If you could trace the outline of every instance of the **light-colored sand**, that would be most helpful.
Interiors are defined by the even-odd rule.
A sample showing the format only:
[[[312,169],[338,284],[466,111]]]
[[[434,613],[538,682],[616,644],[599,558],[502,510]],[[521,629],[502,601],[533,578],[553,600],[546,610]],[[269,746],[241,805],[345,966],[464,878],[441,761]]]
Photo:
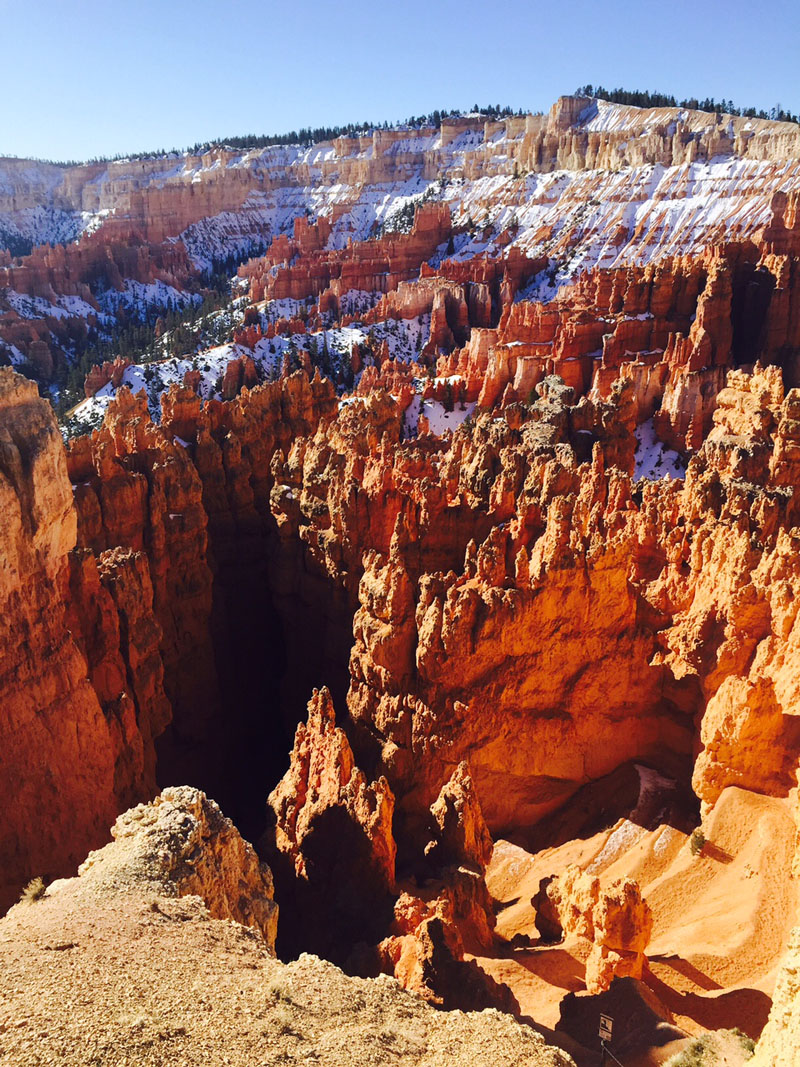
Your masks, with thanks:
[[[686,834],[666,825],[650,831],[622,819],[607,831],[532,855],[511,842],[498,841],[487,878],[491,894],[505,904],[498,913],[498,934],[509,942],[518,933],[533,938],[533,948],[509,950],[505,959],[479,961],[485,969],[511,986],[524,1012],[551,1029],[558,1021],[560,1001],[567,991],[581,989],[586,947],[570,941],[554,946],[539,945],[531,900],[542,878],[575,863],[607,882],[626,876],[636,878],[655,914],[655,927],[647,954],[652,972],[646,979],[681,1028],[694,1035],[708,1029],[739,1027],[755,1038],[766,1021],[777,968],[797,914],[798,890],[789,876],[794,852],[795,829],[788,802],[731,787],[725,790],[705,825],[707,843],[701,856],[693,857]]]

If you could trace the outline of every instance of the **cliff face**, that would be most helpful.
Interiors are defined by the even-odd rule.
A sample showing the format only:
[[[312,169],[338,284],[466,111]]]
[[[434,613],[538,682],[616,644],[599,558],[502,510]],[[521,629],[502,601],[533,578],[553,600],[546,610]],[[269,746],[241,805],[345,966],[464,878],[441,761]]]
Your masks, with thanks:
[[[76,549],[77,521],[63,446],[50,406],[40,398],[34,385],[4,369],[0,373],[0,466],[2,569],[2,715],[0,721],[3,754],[2,796],[5,813],[2,834],[3,872],[2,899],[6,905],[25,878],[37,871],[53,876],[76,864],[87,849],[104,839],[110,820],[123,805],[146,795],[155,787],[152,738],[164,728],[166,711],[150,580],[141,556],[109,554],[97,561]]]
[[[50,196],[113,212],[92,236],[0,266],[7,336],[42,362],[79,301],[101,316],[101,284],[189,285],[199,267],[257,228],[268,252],[240,270],[252,297],[212,389],[210,362],[183,360],[159,402],[129,388],[140,368],[109,361],[86,382],[107,407],[102,426],[64,448],[49,409],[33,385],[0,370],[0,731],[4,902],[33,874],[61,875],[101,841],[117,814],[169,782],[191,780],[219,798],[270,857],[284,914],[279,942],[291,954],[310,947],[362,974],[385,970],[429,1001],[447,1007],[522,1006],[481,963],[497,954],[497,918],[487,884],[495,839],[554,841],[587,796],[591,806],[631,761],[693,793],[708,829],[732,794],[787,801],[796,785],[800,750],[798,517],[800,513],[800,288],[795,130],[565,99],[549,115],[483,125],[468,117],[433,131],[391,131],[337,142],[328,152],[211,153],[192,162],[198,191],[174,160],[169,175],[154,162],[113,164],[114,182],[87,168]],[[634,881],[569,869],[537,894],[538,921],[583,939],[584,984],[598,993],[617,975],[647,977],[645,954],[667,895],[651,864],[652,909]],[[117,845],[140,832],[178,834],[181,854],[167,873],[214,902],[212,913],[256,922],[274,940],[273,914],[236,899],[240,865],[257,881],[257,861],[201,794],[168,795],[116,823]],[[230,212],[231,233],[218,242],[208,213]],[[236,865],[204,844],[213,831],[235,852]],[[788,1013],[786,971],[771,1028]],[[697,196],[718,199],[719,214],[697,212]],[[315,219],[304,216],[310,188],[318,191]]]
[[[223,720],[217,661],[230,698],[259,699],[247,685],[261,673],[247,662],[257,652],[247,626],[264,618],[266,589],[254,583],[250,565],[265,567],[268,558],[281,568],[281,540],[268,518],[272,455],[296,434],[308,433],[331,402],[330,384],[298,377],[262,390],[247,408],[223,405],[201,409],[178,394],[165,402],[165,425],[177,424],[193,442],[197,467],[185,447],[152,423],[142,397],[120,392],[100,433],[76,441],[66,453],[48,403],[39,399],[34,385],[5,369],[2,374],[4,620],[2,691],[8,772],[3,778],[10,815],[4,833],[4,898],[34,873],[61,874],[103,838],[116,812],[154,793],[157,769],[162,782],[187,770],[221,790],[236,778],[234,768],[254,741],[285,729],[269,676],[260,679],[276,708],[264,718],[245,704],[234,731]],[[284,607],[290,615],[295,588],[289,574]],[[302,657],[303,636],[294,629],[295,657]],[[242,555],[249,530],[251,553]],[[260,746],[248,758],[262,759]]]
[[[447,204],[422,204],[416,210],[413,227],[409,234],[389,234],[376,241],[351,243],[343,250],[326,248],[332,232],[330,224],[325,217],[312,227],[302,218],[295,219],[293,239],[277,238],[263,258],[248,263],[239,273],[249,279],[251,299],[256,302],[266,299],[287,299],[300,300],[325,293],[323,301],[329,303],[352,290],[372,291],[392,291],[401,282],[417,276],[421,264],[433,256],[438,246],[450,238],[452,231],[450,212]]]
[[[800,950],[800,929],[796,928],[792,934],[774,992],[773,1001],[768,1022],[758,1043],[752,1063],[754,1067],[788,1067],[796,1061],[800,1044],[798,1009],[800,990],[798,983],[798,954]]]
[[[348,714],[339,746],[394,796],[393,841],[405,870],[428,842],[430,807],[464,758],[491,832],[535,823],[584,785],[634,758],[686,778],[693,763],[695,792],[709,807],[729,784],[781,796],[792,787],[798,740],[794,724],[794,489],[786,485],[793,469],[796,396],[784,393],[776,370],[758,370],[753,377],[734,372],[721,396],[713,433],[690,466],[685,484],[632,484],[632,386],[622,383],[607,401],[575,401],[570,388],[546,378],[533,406],[507,405],[502,418],[483,416],[449,436],[402,441],[400,407],[380,390],[334,415],[330,384],[299,375],[202,409],[190,393],[174,390],[165,399],[162,429],[153,425],[140,400],[120,392],[101,431],[69,449],[77,510],[70,505],[62,454],[50,422],[43,453],[57,477],[40,479],[36,463],[9,460],[8,470],[33,470],[8,496],[52,517],[20,519],[5,537],[14,546],[26,521],[37,547],[10,556],[9,596],[19,597],[23,573],[73,592],[48,602],[53,628],[64,628],[58,659],[83,679],[63,699],[85,701],[89,718],[113,707],[116,741],[93,747],[90,781],[105,776],[107,811],[153,788],[154,740],[170,723],[161,766],[192,750],[208,753],[218,735],[220,698],[214,668],[226,646],[218,634],[234,605],[251,604],[265,590],[292,666],[282,699],[253,729],[262,746],[272,726],[301,718],[293,696],[303,685],[303,597],[320,593],[331,607],[321,635],[353,617]],[[320,673],[343,660],[331,645],[310,654]],[[323,760],[321,729],[302,741],[306,761]],[[46,414],[30,388],[11,408]],[[248,599],[245,573],[253,566],[263,582]],[[179,425],[189,446],[175,444],[168,430]],[[289,806],[309,788],[290,787]],[[10,708],[22,698],[9,680]],[[35,790],[43,775],[33,770],[27,786]],[[593,456],[581,464],[589,434]]]
[[[545,383],[533,408],[507,407],[504,420],[484,418],[445,441],[431,436],[401,444],[399,408],[378,393],[330,418],[331,394],[300,376],[242,397],[233,404],[182,410],[182,427],[194,450],[216,555],[233,584],[235,547],[247,531],[253,560],[259,559],[285,634],[296,632],[298,590],[325,592],[335,620],[356,609],[348,703],[354,744],[372,767],[377,758],[399,800],[399,817],[414,821],[430,806],[449,773],[467,752],[489,824],[495,830],[541,817],[587,780],[600,777],[628,758],[651,758],[669,770],[688,766],[699,741],[704,747],[695,769],[696,792],[710,804],[728,783],[780,793],[789,787],[793,755],[791,668],[783,666],[791,648],[791,598],[775,576],[788,584],[795,502],[785,484],[792,454],[794,394],[785,399],[775,372],[731,376],[708,441],[691,465],[685,486],[631,486],[633,388],[623,384],[608,401],[574,403],[572,391]],[[741,736],[755,728],[764,744],[723,746],[735,706]],[[176,424],[178,393],[166,400],[165,423]],[[580,467],[588,437],[595,442],[592,463]],[[292,409],[297,435],[290,447],[285,419]],[[742,461],[753,486],[743,494],[740,484]],[[180,587],[163,592],[175,611]]]
[[[282,898],[297,900],[298,906],[281,932],[288,955],[294,955],[301,946],[343,963],[358,941],[374,942],[387,922],[389,895],[394,886],[396,846],[392,834],[394,798],[385,778],[370,783],[355,763],[352,750],[343,731],[335,725],[335,714],[329,691],[316,691],[309,705],[308,722],[298,726],[289,770],[268,798],[274,817],[274,865]]]
[[[68,453],[70,476],[76,485],[75,502],[79,518],[79,545],[99,557],[116,546],[146,555],[156,617],[160,628],[160,648],[165,667],[167,693],[174,711],[173,729],[188,745],[214,711],[218,697],[210,630],[212,572],[207,561],[207,517],[202,504],[202,486],[196,470],[183,447],[175,443],[152,424],[143,395],[133,396],[125,390],[119,394],[101,431],[91,439],[81,439]]]

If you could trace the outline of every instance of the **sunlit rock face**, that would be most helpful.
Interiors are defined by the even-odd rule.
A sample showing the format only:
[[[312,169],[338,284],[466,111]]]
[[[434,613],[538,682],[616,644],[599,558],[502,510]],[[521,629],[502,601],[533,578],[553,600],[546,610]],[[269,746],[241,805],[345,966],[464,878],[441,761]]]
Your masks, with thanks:
[[[116,823],[116,843],[175,818],[198,857],[184,891],[202,895],[214,915],[256,924],[286,957],[313,950],[356,974],[388,973],[433,1005],[526,1012],[532,979],[514,973],[514,952],[546,951],[560,936],[577,969],[567,982],[590,996],[613,995],[616,979],[649,981],[669,952],[680,879],[713,911],[732,887],[705,874],[724,860],[740,879],[737,914],[748,910],[742,944],[762,946],[750,970],[733,944],[729,966],[713,958],[720,989],[745,988],[755,1035],[796,902],[790,873],[763,870],[760,834],[789,856],[800,743],[798,505],[800,462],[800,317],[798,203],[800,145],[795,126],[565,97],[545,116],[448,119],[439,129],[391,130],[317,146],[118,163],[34,176],[6,212],[29,210],[48,187],[60,212],[95,215],[94,232],[0,265],[0,333],[15,364],[45,382],[57,377],[81,338],[124,292],[188,302],[202,294],[201,269],[226,258],[240,271],[223,342],[171,360],[105,359],[87,375],[81,407],[97,426],[64,446],[51,409],[30,380],[0,369],[0,709],[3,905],[34,875],[64,876],[103,842],[120,811],[159,798]],[[759,1056],[792,1041],[790,955]],[[275,931],[270,877],[208,798],[213,795],[269,860],[282,917]],[[634,765],[644,798],[624,810],[615,786]],[[763,894],[776,918],[769,938],[750,915]],[[502,881],[512,922],[491,898]],[[609,833],[595,855],[585,841]],[[644,835],[665,835],[661,853]]]

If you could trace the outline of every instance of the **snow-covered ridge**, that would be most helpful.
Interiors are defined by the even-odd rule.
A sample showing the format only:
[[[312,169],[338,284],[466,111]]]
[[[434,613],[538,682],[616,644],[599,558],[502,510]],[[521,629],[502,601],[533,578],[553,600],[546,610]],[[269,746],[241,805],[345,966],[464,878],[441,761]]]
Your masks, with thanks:
[[[447,120],[438,128],[376,130],[368,134],[311,145],[273,146],[245,151],[217,147],[199,155],[187,153],[139,160],[125,160],[69,167],[12,159],[0,159],[0,234],[34,242],[72,240],[80,233],[94,228],[108,215],[136,211],[137,195],[156,189],[209,188],[207,217],[257,213],[259,195],[299,201],[313,213],[357,196],[357,189],[444,178],[447,182],[505,180],[524,174],[548,176],[567,171],[577,174],[637,169],[649,164],[665,166],[709,162],[716,154],[763,165],[800,160],[800,128],[792,124],[739,118],[671,108],[640,109],[599,100],[592,103],[562,97],[547,116],[532,115],[488,121],[478,114]],[[242,207],[242,181],[252,194]],[[516,190],[512,202],[521,201]]]

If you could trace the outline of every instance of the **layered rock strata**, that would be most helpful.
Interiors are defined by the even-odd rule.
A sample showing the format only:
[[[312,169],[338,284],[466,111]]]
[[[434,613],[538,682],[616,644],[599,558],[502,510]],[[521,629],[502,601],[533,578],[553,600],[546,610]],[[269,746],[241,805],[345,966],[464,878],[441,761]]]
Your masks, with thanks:
[[[200,282],[198,271],[268,248],[266,259],[247,266],[255,298],[317,299],[319,313],[344,313],[348,293],[390,294],[416,280],[400,297],[402,309],[427,307],[435,322],[429,356],[464,341],[463,329],[492,327],[523,281],[547,267],[562,280],[594,265],[639,266],[679,254],[699,255],[730,242],[751,244],[772,258],[777,321],[767,326],[771,347],[797,328],[797,314],[790,308],[793,269],[786,257],[797,253],[798,126],[674,109],[637,109],[590,99],[561,98],[547,114],[491,120],[476,116],[445,119],[440,128],[380,130],[315,146],[283,146],[238,153],[219,146],[203,153],[62,169],[10,159],[0,164],[5,192],[0,198],[0,231],[37,246],[24,258],[0,257],[0,329],[5,356],[46,382],[62,374],[100,327],[99,307],[115,316],[139,286],[153,289],[145,300],[163,306]],[[676,436],[685,437],[700,385],[691,384],[692,397],[670,397],[684,415]],[[771,295],[756,285],[738,294],[757,319]],[[587,374],[586,352],[568,371],[575,380]],[[401,230],[415,204],[418,218],[411,235]],[[615,331],[618,346],[640,328]],[[399,310],[390,299],[380,307],[384,316]]]
[[[3,756],[2,900],[7,904],[22,882],[35,873],[52,876],[75,866],[88,848],[101,842],[119,809],[151,793],[156,783],[152,738],[162,731],[168,718],[150,578],[145,559],[139,554],[104,554],[99,560],[75,547],[78,527],[63,445],[50,406],[40,398],[33,384],[7,370],[0,370],[0,487],[3,522],[0,530],[2,590],[2,715],[0,721]]]

